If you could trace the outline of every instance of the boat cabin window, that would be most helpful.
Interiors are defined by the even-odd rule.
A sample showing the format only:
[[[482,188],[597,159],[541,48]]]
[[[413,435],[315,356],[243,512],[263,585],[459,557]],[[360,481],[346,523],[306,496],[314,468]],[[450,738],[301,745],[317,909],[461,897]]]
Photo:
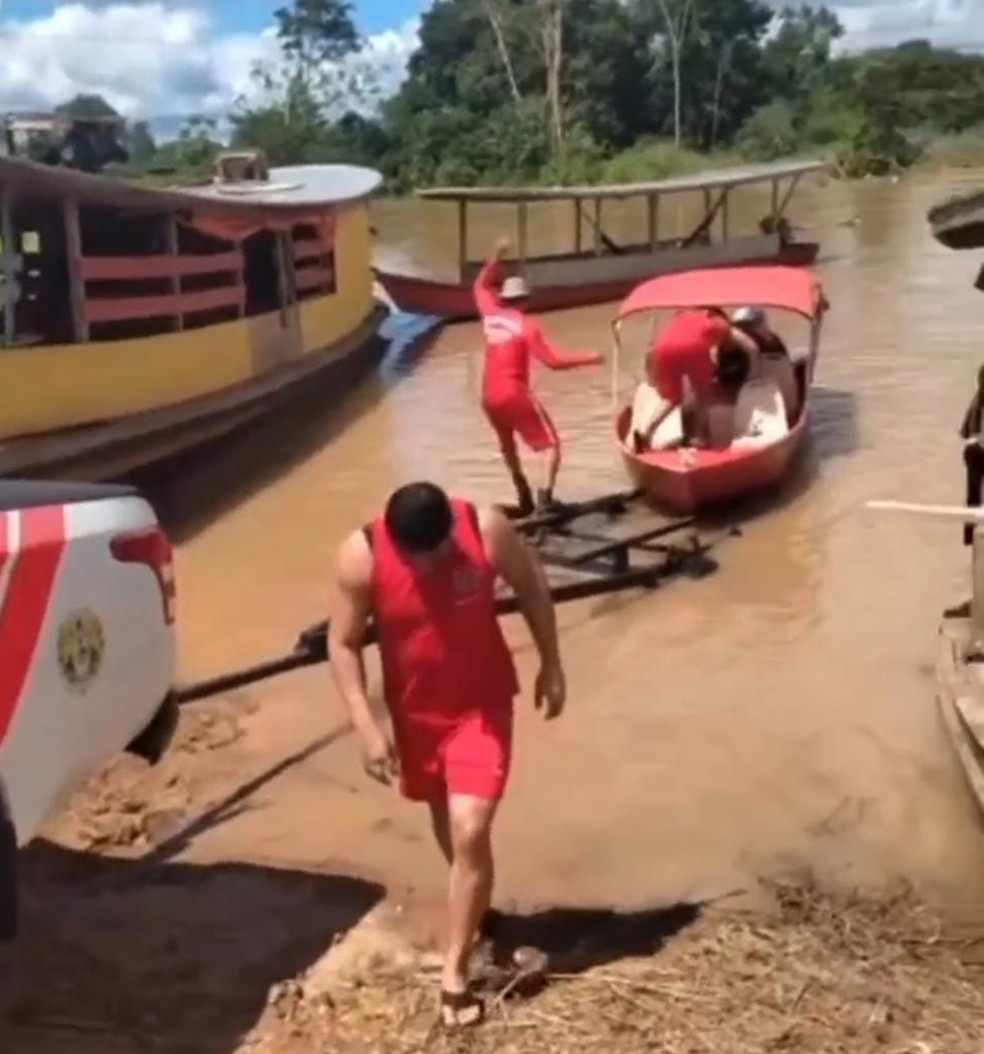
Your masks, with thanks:
[[[260,230],[246,238],[242,244],[244,271],[246,315],[251,316],[275,312],[280,309],[280,250],[277,234],[267,230]]]
[[[291,245],[294,263],[294,278],[298,301],[333,294],[337,291],[335,251],[333,243],[314,224],[296,224],[291,231]]]
[[[89,340],[130,339],[207,326],[239,317],[242,299],[240,255],[230,243],[198,232],[179,223],[175,215],[87,205],[79,208],[78,229],[82,310]]]
[[[10,246],[4,243],[0,232],[0,286],[0,344],[12,347],[73,341],[73,329],[65,233],[61,212],[48,202],[20,199],[9,205]]]

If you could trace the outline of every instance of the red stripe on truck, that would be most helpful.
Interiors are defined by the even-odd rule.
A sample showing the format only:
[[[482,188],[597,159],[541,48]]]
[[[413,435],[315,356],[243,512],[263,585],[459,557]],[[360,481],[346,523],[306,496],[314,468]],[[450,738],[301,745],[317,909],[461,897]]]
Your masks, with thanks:
[[[12,513],[0,513],[0,575],[2,575],[3,570],[10,556],[9,547],[9,531],[8,526]],[[2,599],[2,594],[0,594],[0,599]]]
[[[20,543],[11,568],[9,584],[0,609],[0,744],[3,743],[29,675],[53,592],[58,569],[66,547],[67,524],[63,505],[26,509],[20,513]],[[5,517],[0,520],[4,525],[0,543],[0,552],[5,552],[9,543]]]

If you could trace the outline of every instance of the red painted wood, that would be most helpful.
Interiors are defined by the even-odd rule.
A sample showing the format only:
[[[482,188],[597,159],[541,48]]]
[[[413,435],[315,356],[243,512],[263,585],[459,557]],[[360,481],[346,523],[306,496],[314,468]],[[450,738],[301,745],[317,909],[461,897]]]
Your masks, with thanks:
[[[241,254],[235,251],[221,254],[172,256],[168,255],[157,255],[126,257],[84,257],[81,262],[81,277],[86,281],[105,280],[133,280],[160,279],[218,273],[238,273],[242,268]]]
[[[306,291],[321,287],[330,287],[333,280],[333,271],[329,268],[307,268],[295,271],[295,284],[299,290]]]
[[[244,290],[240,285],[225,288],[145,297],[88,299],[85,304],[85,316],[88,323],[100,323],[159,317],[177,317],[225,307],[240,307],[244,299]]]

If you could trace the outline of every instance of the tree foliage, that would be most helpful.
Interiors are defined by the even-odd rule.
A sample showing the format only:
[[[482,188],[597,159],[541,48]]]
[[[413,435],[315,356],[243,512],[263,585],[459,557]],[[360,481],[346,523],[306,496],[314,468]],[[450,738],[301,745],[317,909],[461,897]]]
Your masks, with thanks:
[[[849,175],[888,172],[912,164],[937,137],[984,127],[984,57],[939,49],[919,40],[861,54],[838,54],[843,28],[832,10],[816,2],[793,3],[780,11],[770,0],[435,0],[421,18],[419,41],[398,94],[383,100],[347,0],[292,0],[275,13],[279,55],[254,71],[252,87],[230,114],[233,146],[262,146],[273,164],[347,162],[380,168],[394,191],[435,183],[579,182],[659,177],[701,165],[708,151],[765,160],[796,154],[827,154]],[[155,148],[146,126],[133,125],[123,139],[135,165],[190,171],[209,167],[220,147],[216,128],[192,121],[177,141]],[[71,105],[93,113],[100,108],[92,98],[79,97]]]

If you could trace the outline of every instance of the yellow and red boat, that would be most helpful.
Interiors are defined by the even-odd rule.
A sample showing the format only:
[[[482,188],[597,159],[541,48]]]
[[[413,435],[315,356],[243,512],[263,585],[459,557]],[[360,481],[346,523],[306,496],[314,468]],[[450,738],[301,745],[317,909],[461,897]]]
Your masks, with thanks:
[[[386,345],[377,332],[387,311],[373,299],[368,206],[382,179],[374,170],[335,165],[268,168],[260,151],[220,158],[214,180],[206,186],[157,189],[0,156],[0,475],[104,479],[118,476],[222,434],[260,415],[317,381],[337,382],[339,393],[353,376],[379,362]]]

